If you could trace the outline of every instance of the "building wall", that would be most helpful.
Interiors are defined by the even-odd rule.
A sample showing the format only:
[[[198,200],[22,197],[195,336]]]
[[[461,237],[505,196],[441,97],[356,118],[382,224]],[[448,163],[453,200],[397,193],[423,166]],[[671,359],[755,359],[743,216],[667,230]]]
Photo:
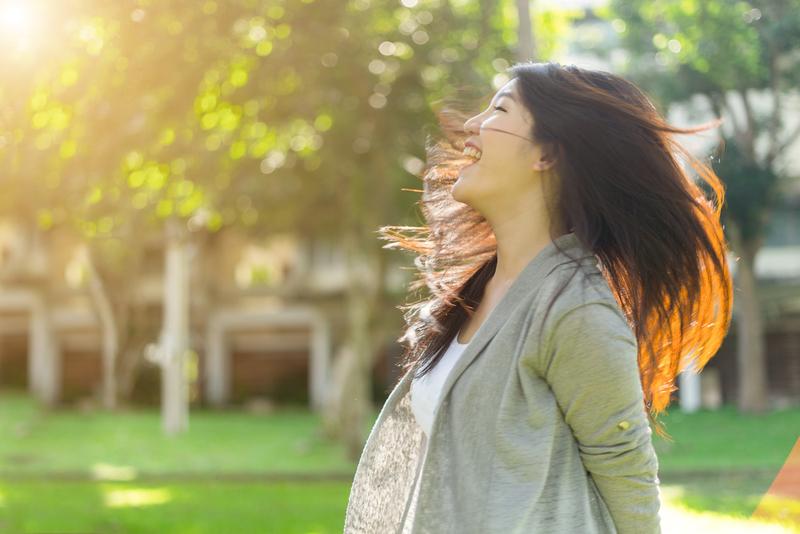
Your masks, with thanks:
[[[779,404],[787,402],[796,404],[800,404],[800,329],[774,329],[766,331],[767,362],[767,372],[769,387],[769,396],[773,401],[777,400]],[[716,369],[719,373],[722,390],[722,403],[736,405],[738,394],[738,366],[736,350],[737,336],[733,327],[718,352],[709,362],[706,368]]]

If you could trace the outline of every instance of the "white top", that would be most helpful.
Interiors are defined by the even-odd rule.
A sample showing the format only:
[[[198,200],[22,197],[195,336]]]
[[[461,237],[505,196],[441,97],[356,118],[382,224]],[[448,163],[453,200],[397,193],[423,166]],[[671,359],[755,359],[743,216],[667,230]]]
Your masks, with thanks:
[[[410,388],[412,410],[417,421],[423,429],[426,436],[430,435],[432,428],[434,413],[438,405],[442,388],[447,377],[455,363],[468,345],[457,342],[458,333],[452,341],[441,358],[431,370],[420,378],[413,378]]]
[[[415,508],[419,490],[418,480],[422,473],[421,467],[427,455],[427,442],[432,428],[434,413],[439,404],[442,388],[447,377],[452,370],[455,363],[464,351],[468,344],[459,343],[456,338],[460,335],[460,331],[452,340],[442,357],[432,369],[422,377],[413,379],[410,386],[411,406],[415,418],[424,431],[424,449],[422,460],[418,464],[415,486],[412,495],[410,507]],[[406,534],[410,525],[403,517],[404,527],[401,533]]]

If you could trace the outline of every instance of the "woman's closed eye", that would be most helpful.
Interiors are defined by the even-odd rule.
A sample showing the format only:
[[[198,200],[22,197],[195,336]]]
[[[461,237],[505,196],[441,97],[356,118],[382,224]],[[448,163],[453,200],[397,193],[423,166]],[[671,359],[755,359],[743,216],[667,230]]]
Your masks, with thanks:
[[[504,112],[506,111],[505,109],[499,106],[495,106],[494,109],[496,110],[500,110]]]

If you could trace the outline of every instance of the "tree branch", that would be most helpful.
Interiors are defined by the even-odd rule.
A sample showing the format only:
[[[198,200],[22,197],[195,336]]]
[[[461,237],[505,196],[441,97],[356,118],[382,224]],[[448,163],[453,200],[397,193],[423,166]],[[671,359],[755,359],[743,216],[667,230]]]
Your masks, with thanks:
[[[754,144],[755,134],[755,121],[751,105],[747,95],[746,89],[742,89],[734,91],[741,100],[745,113],[745,126],[741,133],[741,139],[742,143],[741,148],[745,150],[753,161],[755,161],[755,148]]]
[[[770,90],[772,98],[773,106],[769,124],[769,129],[768,133],[769,139],[769,150],[766,159],[767,166],[771,167],[775,157],[781,152],[778,148],[778,135],[781,125],[781,116],[782,102],[778,79],[779,72],[777,66],[777,57],[772,46],[770,46],[770,58],[769,62],[770,82]]]
[[[771,153],[774,152],[773,158],[780,154],[789,147],[789,146],[800,138],[800,124],[798,124],[790,134],[771,151]]]

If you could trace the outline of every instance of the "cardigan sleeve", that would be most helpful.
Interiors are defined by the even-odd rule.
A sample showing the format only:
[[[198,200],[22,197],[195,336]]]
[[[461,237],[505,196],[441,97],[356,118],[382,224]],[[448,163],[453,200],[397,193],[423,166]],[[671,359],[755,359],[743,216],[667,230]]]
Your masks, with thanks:
[[[652,431],[647,417],[637,359],[637,341],[616,302],[592,301],[571,308],[556,319],[539,362],[543,377],[550,387],[567,423],[575,436],[583,463],[596,485],[609,510],[619,534],[657,534],[661,532],[659,512],[660,496],[657,459],[651,440]]]

